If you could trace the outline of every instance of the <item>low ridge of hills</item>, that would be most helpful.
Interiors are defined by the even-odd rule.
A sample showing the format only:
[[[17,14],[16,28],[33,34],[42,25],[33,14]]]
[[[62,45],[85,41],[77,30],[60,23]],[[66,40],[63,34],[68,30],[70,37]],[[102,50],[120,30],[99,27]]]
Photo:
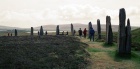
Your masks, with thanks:
[[[0,26],[0,31],[13,30],[15,29],[20,30],[30,31],[30,28],[24,28],[12,27],[4,26]],[[86,28],[88,29],[88,24],[84,24],[76,23],[77,24],[73,24],[75,30],[78,31],[80,27],[83,31],[85,27]],[[63,25],[59,25],[60,31],[70,31],[71,30],[70,26],[71,28],[71,24],[61,24]],[[58,25],[43,25],[43,28],[45,32],[46,30],[49,31],[55,31],[56,30],[56,26]],[[112,25],[112,30],[115,32],[119,31],[118,30],[118,25]],[[107,25],[103,24],[101,26],[101,31],[105,31],[106,30],[106,26]],[[97,25],[94,24],[92,25],[96,32],[97,30]],[[38,31],[40,28],[40,26],[36,27],[34,27],[34,30]],[[133,27],[132,25],[132,30],[137,28],[139,27]]]

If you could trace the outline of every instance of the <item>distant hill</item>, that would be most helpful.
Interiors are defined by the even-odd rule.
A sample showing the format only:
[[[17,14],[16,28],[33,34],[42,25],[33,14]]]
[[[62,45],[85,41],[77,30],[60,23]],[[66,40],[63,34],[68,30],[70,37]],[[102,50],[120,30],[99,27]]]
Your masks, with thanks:
[[[17,29],[18,30],[29,30],[29,28],[22,28],[14,27],[4,26],[0,26],[0,31],[9,31]]]
[[[63,31],[70,31],[71,29],[70,28],[71,24],[62,24],[64,25],[59,25],[60,30]],[[75,30],[78,31],[80,27],[83,31],[85,27],[86,28],[88,29],[88,25],[84,24],[73,24]],[[43,26],[44,30],[46,30],[52,31],[56,30],[56,25],[45,25]],[[118,32],[118,25],[112,25],[112,30],[116,32],[117,30]],[[106,26],[107,25],[103,24],[101,26],[101,31],[105,31],[106,30]],[[93,27],[95,30],[96,32],[97,30],[97,25],[93,25]],[[36,30],[38,30],[40,29],[40,26],[38,27],[33,28]],[[132,27],[132,30],[137,28],[139,27]]]
[[[71,30],[70,26],[71,28],[71,24],[62,24],[64,25],[59,25],[60,30],[66,31],[70,31]],[[75,30],[79,30],[80,27],[83,31],[84,28],[86,28],[88,29],[88,25],[84,24],[73,24]],[[45,25],[43,26],[44,30],[48,30],[53,31],[51,30],[56,30],[56,25]],[[102,31],[105,31],[105,25],[100,26],[102,27]],[[97,30],[97,26],[95,25],[93,25],[93,27],[96,31]],[[35,30],[39,30],[40,29],[40,25],[39,27],[35,27]],[[116,29],[116,26],[115,27]]]
[[[16,29],[20,29],[16,27],[11,27],[5,26],[0,26],[0,30],[3,31]]]
[[[30,28],[24,28],[12,27],[4,26],[0,26],[0,31],[3,30],[3,31],[10,30],[18,29],[19,30],[23,30],[30,31]],[[87,28],[88,31],[88,24],[84,24],[76,23],[78,24],[73,24],[75,30],[78,31],[80,27],[83,31],[85,27],[86,28]],[[71,30],[70,27],[72,25],[68,24],[62,24],[64,25],[59,25],[60,30],[63,31],[70,31]],[[56,29],[56,25],[43,25],[44,32],[45,30],[50,31],[55,31]],[[112,30],[116,32],[118,31],[118,25],[112,25]],[[106,26],[107,25],[103,24],[101,26],[101,31],[105,31],[106,30]],[[40,28],[40,26],[36,27],[34,27],[34,30],[38,31]],[[97,25],[93,25],[93,27],[95,30],[96,32],[97,30]],[[137,28],[139,27],[132,27],[132,30]]]

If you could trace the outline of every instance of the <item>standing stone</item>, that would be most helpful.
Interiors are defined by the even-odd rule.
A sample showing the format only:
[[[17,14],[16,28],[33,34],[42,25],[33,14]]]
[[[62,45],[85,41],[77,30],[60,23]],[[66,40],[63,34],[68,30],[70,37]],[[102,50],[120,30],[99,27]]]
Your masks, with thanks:
[[[108,16],[106,16],[106,44],[108,39],[107,40],[107,35],[108,29],[107,31],[108,25]]]
[[[131,53],[131,31],[130,20],[128,18],[127,22],[126,31],[126,53],[129,54]]]
[[[110,16],[106,16],[106,43],[108,44],[112,44],[113,42],[113,34],[111,24],[111,17]]]
[[[40,30],[40,36],[43,36],[44,33],[43,28],[41,25]]]
[[[119,12],[119,23],[118,36],[118,53],[122,55],[124,52],[125,54],[125,49],[126,43],[125,45],[126,41],[125,43],[126,39],[125,26],[126,15],[125,10],[124,8],[121,8]]]
[[[74,32],[73,25],[71,22],[71,35],[74,36]]]
[[[108,40],[107,44],[112,44],[113,42],[113,34],[111,24],[110,22],[108,31],[107,35],[108,33],[108,39],[107,37]]]
[[[88,27],[88,35],[90,38],[90,28],[92,28],[92,24],[93,23],[89,22]]]
[[[110,20],[110,16],[106,16],[106,43],[108,43],[108,33]]]
[[[17,36],[17,30],[15,28],[15,36]]]
[[[98,39],[101,39],[101,29],[100,20],[98,18],[97,23],[97,29]]]
[[[57,25],[56,30],[56,35],[59,35],[59,25]]]
[[[31,36],[33,36],[33,27],[31,27]]]

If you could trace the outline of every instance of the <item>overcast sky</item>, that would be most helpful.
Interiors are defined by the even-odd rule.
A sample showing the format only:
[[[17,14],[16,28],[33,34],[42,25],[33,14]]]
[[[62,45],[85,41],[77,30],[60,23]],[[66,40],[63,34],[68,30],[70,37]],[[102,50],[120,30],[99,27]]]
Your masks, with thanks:
[[[42,25],[55,24],[55,25],[59,24],[63,24],[78,23],[87,24],[91,21],[94,25],[95,24],[97,23],[97,19],[100,19],[101,24],[105,24],[106,15],[112,16],[111,17],[111,23],[117,25],[119,24],[119,16],[118,18],[120,8],[125,8],[126,10],[126,14],[127,14],[126,18],[130,18],[131,25],[136,26],[140,26],[140,0],[0,0],[0,25],[16,27],[24,27],[28,28],[32,26],[34,26],[33,27]]]

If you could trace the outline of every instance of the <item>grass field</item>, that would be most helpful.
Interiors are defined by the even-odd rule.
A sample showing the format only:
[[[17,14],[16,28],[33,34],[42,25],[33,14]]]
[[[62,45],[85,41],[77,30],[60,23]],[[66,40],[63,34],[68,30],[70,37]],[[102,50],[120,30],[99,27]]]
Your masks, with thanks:
[[[39,37],[36,33],[35,36],[28,36],[31,34],[23,32],[19,32],[18,37],[13,37],[15,36],[9,37],[11,36],[8,37],[6,32],[1,32],[0,35],[1,36],[0,39],[0,69],[139,69],[140,67],[140,46],[139,33],[140,33],[139,29],[137,29],[132,31],[132,46],[131,57],[119,57],[116,55],[117,49],[117,32],[114,32],[113,35],[114,39],[113,37],[114,44],[112,45],[107,45],[103,42],[105,42],[105,32],[102,32],[102,38],[101,40],[97,40],[97,33],[95,33],[95,42],[89,41],[90,40],[86,38],[80,38],[77,36],[75,37],[69,36],[70,34],[67,36],[59,35],[61,36],[55,36],[55,33],[51,33],[46,36],[47,35]],[[78,33],[75,34],[78,35]]]

